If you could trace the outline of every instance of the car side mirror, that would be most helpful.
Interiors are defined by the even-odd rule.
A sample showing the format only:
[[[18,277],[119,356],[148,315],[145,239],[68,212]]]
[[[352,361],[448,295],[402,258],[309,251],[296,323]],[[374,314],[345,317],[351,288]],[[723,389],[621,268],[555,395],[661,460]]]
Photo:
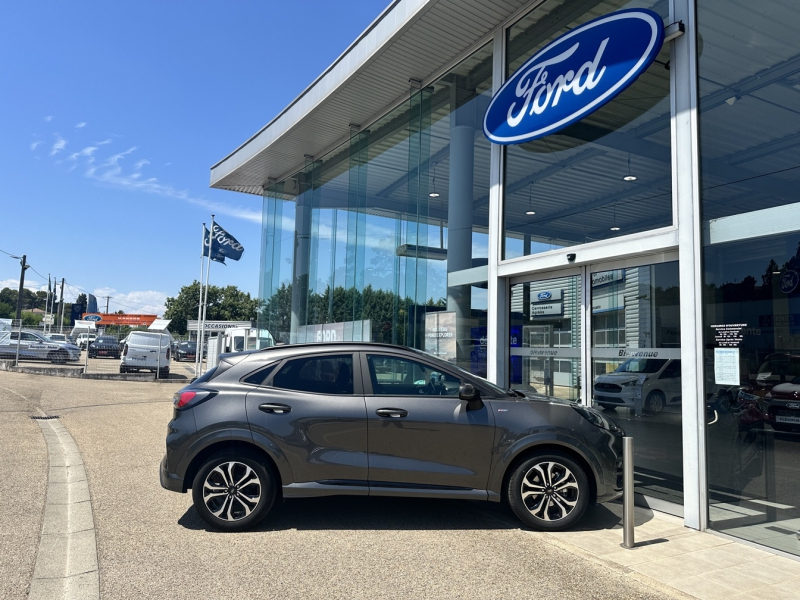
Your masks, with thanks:
[[[484,405],[480,397],[480,391],[470,383],[462,383],[459,388],[459,399],[467,401],[467,411],[476,410],[481,409]]]

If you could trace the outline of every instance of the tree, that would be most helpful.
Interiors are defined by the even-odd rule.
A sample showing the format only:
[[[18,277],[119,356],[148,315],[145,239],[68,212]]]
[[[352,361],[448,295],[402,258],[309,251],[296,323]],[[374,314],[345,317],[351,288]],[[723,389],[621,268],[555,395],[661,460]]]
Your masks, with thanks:
[[[225,287],[209,286],[206,316],[208,320],[246,321],[255,320],[258,312],[259,300],[240,290],[235,286],[231,285]],[[176,297],[168,297],[165,304],[166,308],[164,318],[173,320],[169,326],[171,332],[182,335],[186,333],[188,320],[197,319],[198,309],[200,298],[200,284],[196,280],[187,286],[183,286]]]

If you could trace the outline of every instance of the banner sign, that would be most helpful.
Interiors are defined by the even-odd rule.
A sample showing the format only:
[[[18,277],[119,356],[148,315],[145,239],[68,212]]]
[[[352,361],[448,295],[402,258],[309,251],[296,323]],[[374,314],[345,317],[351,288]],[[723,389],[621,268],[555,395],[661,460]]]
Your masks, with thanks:
[[[519,144],[552,134],[578,121],[605,105],[627,88],[650,66],[661,48],[664,38],[662,18],[653,11],[644,9],[627,9],[600,17],[575,28],[548,44],[522,65],[506,82],[492,99],[485,114],[483,128],[485,136],[495,144]]]
[[[139,314],[85,313],[81,320],[91,322],[101,326],[121,325],[134,326],[149,326],[157,319],[157,315]]]
[[[425,314],[425,334],[424,351],[427,353],[453,363],[457,361],[456,316],[456,312],[434,312]]]

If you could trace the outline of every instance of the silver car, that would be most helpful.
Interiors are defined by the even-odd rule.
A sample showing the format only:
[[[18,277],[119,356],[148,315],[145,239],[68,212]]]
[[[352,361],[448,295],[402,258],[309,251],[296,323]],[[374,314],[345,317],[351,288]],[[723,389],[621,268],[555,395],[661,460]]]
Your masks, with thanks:
[[[643,408],[651,413],[659,413],[667,406],[681,402],[681,364],[680,359],[632,358],[622,363],[615,371],[597,376],[594,386],[594,403],[604,408],[613,409],[620,407],[635,408],[637,398],[642,402]]]
[[[0,358],[12,359],[17,356],[17,348],[19,344],[19,358],[23,360],[44,360],[57,364],[61,364],[71,361],[80,361],[81,351],[77,346],[67,343],[55,342],[36,332],[24,330],[20,332],[13,331],[3,335],[0,339]]]

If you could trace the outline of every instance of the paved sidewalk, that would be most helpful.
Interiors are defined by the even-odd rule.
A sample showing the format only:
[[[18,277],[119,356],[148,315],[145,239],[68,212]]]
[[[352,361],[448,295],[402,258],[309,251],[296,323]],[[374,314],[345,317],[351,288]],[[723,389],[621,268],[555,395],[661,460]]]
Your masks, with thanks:
[[[630,550],[622,548],[621,504],[608,504],[591,508],[580,524],[579,530],[547,534],[554,541],[577,547],[594,557],[628,569],[702,600],[767,598],[771,600],[800,600],[800,562],[765,551],[710,533],[696,531],[683,526],[682,519],[636,507],[636,548]]]

